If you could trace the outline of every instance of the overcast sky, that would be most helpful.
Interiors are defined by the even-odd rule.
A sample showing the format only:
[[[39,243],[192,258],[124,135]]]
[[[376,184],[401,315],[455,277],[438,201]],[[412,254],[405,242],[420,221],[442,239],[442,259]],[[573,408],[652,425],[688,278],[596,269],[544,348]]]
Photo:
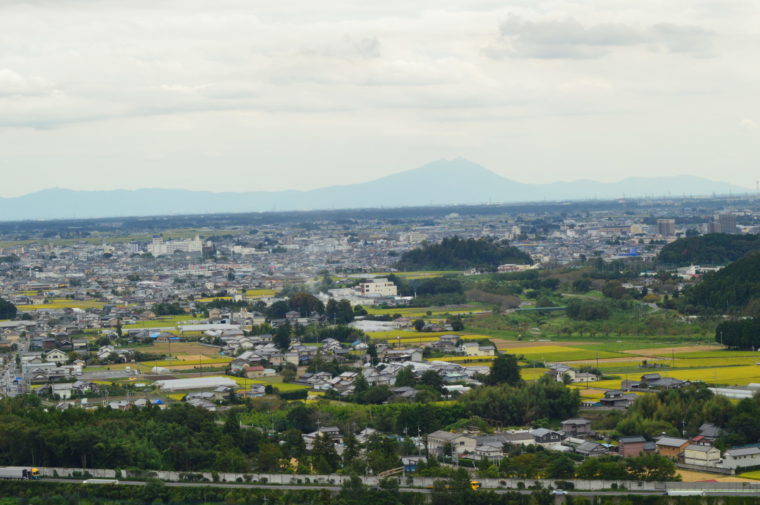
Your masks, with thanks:
[[[760,177],[760,2],[752,0],[413,1],[314,0],[294,1],[218,0],[0,0],[0,196],[14,196],[49,187],[84,189],[166,187],[223,191],[302,189],[366,181],[442,158],[465,157],[517,181],[538,182],[587,178],[611,182],[629,176],[693,174],[753,188]]]

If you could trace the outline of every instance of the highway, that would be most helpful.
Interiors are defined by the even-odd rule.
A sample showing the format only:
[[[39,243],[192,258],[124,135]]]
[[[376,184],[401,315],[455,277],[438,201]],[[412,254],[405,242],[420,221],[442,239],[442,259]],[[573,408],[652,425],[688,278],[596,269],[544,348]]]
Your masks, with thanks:
[[[186,482],[165,482],[164,485],[168,487],[220,488],[239,489],[304,490],[325,490],[333,492],[340,492],[341,486],[297,485],[256,484],[244,483],[222,483],[204,482],[200,483]],[[569,491],[559,494],[558,497],[564,495],[582,497],[617,496],[639,495],[644,496],[665,496],[665,491],[606,490],[599,491]],[[728,496],[760,497],[760,490],[729,490],[716,488],[715,490],[705,490],[705,496],[723,497]],[[111,485],[109,484],[85,484],[85,480],[78,480],[54,478],[45,478],[37,482],[76,484],[93,486],[98,485]],[[493,491],[498,494],[514,493],[525,494],[533,494],[535,490],[521,490],[498,488],[494,489],[484,489],[475,492]],[[428,488],[418,488],[400,487],[399,492],[429,494],[433,491]],[[119,481],[119,485],[144,486],[147,482],[141,481]]]

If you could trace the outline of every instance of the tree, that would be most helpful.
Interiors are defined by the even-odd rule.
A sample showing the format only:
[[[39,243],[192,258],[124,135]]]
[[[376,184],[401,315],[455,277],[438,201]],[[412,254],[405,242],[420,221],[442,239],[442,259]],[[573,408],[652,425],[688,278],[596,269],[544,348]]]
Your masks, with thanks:
[[[417,382],[416,378],[411,368],[412,367],[402,367],[398,372],[395,379],[395,387],[414,387]]]
[[[421,319],[418,319],[413,322],[413,327],[414,327],[416,331],[421,332],[425,326],[425,321]]]
[[[463,320],[461,316],[457,315],[452,317],[447,320],[448,324],[450,324],[452,328],[452,331],[463,331],[465,327],[464,326]]]
[[[334,473],[337,469],[339,459],[335,449],[334,443],[329,435],[325,433],[317,435],[314,442],[312,452],[312,462],[317,472],[323,474],[329,474]]]
[[[306,317],[315,312],[322,315],[325,311],[324,305],[318,298],[308,293],[300,292],[291,296],[289,302],[290,309],[293,310],[298,311],[302,317]]]
[[[313,410],[302,403],[298,402],[297,405],[289,410],[286,416],[287,423],[302,432],[307,433],[315,431],[317,427],[315,417],[315,413]]]
[[[518,385],[522,383],[520,372],[517,360],[514,355],[506,354],[501,354],[496,358],[492,364],[490,372],[485,381],[488,385],[506,384],[511,385]]]
[[[291,334],[291,328],[289,323],[285,323],[277,328],[276,332],[272,340],[275,345],[281,350],[285,350],[289,349],[291,340],[290,336]]]
[[[554,479],[570,479],[574,476],[575,468],[574,462],[567,455],[562,455],[554,460],[549,467],[548,472],[548,477]]]
[[[442,391],[443,385],[443,380],[438,372],[434,370],[427,370],[421,375],[420,380],[420,384],[431,387],[437,391]]]
[[[573,282],[573,290],[577,293],[587,293],[591,288],[591,280],[583,278],[582,279],[578,279]]]

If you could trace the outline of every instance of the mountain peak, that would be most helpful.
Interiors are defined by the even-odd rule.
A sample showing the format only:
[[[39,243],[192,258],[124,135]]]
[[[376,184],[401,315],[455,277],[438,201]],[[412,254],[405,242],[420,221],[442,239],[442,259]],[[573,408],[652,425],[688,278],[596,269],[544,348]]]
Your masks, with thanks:
[[[204,191],[153,189],[98,191],[81,191],[53,188],[14,198],[0,198],[0,219],[11,220],[82,218],[176,214],[255,212],[278,210],[304,210],[338,208],[358,208],[527,202],[549,200],[577,200],[590,198],[613,199],[624,195],[630,198],[672,195],[743,194],[751,190],[726,183],[715,182],[691,176],[681,177],[630,178],[616,183],[603,183],[587,180],[545,184],[526,184],[510,180],[474,162],[460,157],[433,161],[417,168],[393,174],[360,184],[328,187],[307,191],[215,193]]]

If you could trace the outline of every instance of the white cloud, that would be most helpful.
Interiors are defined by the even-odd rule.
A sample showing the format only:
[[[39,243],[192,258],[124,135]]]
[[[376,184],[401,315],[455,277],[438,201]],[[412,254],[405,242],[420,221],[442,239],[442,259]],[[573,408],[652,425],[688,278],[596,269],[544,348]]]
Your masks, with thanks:
[[[760,38],[752,19],[760,17],[760,6],[751,0],[643,1],[632,4],[624,0],[470,2],[465,0],[358,2],[347,0],[268,2],[261,0],[155,0],[115,1],[0,0],[0,166],[24,168],[0,189],[0,197],[50,186],[83,187],[138,187],[159,185],[213,190],[301,188],[366,180],[443,157],[465,156],[517,179],[541,181],[563,178],[564,170],[583,178],[621,178],[609,171],[713,174],[722,149],[759,164],[760,155],[729,126],[760,108],[756,87],[760,69],[753,64]],[[745,171],[721,165],[721,173],[739,183]]]

